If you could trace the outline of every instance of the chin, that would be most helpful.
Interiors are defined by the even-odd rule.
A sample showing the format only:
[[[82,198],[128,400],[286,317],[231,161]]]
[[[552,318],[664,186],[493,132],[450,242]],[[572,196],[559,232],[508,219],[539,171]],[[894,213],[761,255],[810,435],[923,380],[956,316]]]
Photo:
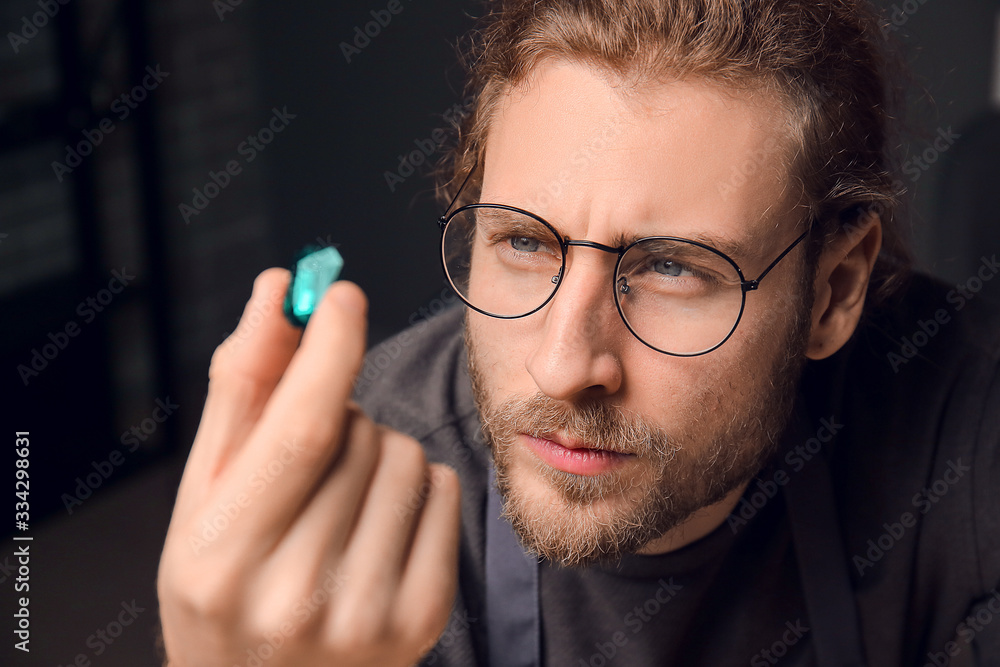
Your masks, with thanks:
[[[494,453],[498,488],[504,501],[504,515],[511,523],[524,548],[533,555],[562,567],[580,567],[616,561],[624,554],[638,552],[651,542],[686,521],[699,507],[689,507],[677,502],[673,495],[661,487],[656,475],[642,472],[653,467],[647,462],[637,460],[626,474],[587,476],[574,474],[555,469],[536,459],[532,460],[530,452],[512,452],[509,448],[498,456]]]
[[[790,415],[801,370],[808,319],[803,316],[782,335],[762,331],[760,340],[746,339],[743,347],[756,350],[755,355],[733,347],[730,355],[716,357],[715,371],[685,380],[692,389],[682,403],[670,407],[670,429],[662,426],[666,407],[653,414],[637,414],[623,408],[612,398],[579,397],[575,400],[557,400],[538,391],[525,395],[504,391],[502,369],[511,367],[511,358],[493,358],[497,344],[478,346],[471,326],[466,327],[469,373],[485,439],[492,455],[504,513],[527,551],[561,566],[584,566],[635,553],[688,521],[699,510],[721,502],[748,483],[771,458]],[[669,365],[660,369],[664,379],[670,380]]]

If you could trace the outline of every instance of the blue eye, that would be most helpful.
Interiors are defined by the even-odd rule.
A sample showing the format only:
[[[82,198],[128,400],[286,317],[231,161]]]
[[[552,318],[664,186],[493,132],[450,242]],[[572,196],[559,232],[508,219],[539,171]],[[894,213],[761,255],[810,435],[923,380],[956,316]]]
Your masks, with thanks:
[[[685,274],[690,275],[693,273],[685,266],[672,260],[666,259],[658,259],[652,263],[652,270],[663,275],[674,277],[679,277]]]
[[[540,239],[522,236],[520,237],[511,237],[510,242],[511,246],[516,250],[523,252],[537,252],[541,244]]]

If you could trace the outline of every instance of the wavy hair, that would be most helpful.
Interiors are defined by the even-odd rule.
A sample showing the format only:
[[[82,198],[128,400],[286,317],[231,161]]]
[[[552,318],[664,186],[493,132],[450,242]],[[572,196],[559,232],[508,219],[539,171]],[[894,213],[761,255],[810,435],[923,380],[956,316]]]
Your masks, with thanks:
[[[438,195],[448,202],[473,166],[482,163],[490,123],[505,92],[525,80],[533,68],[548,57],[580,61],[636,82],[680,79],[703,80],[723,87],[777,94],[791,115],[795,147],[788,159],[791,176],[800,188],[802,201],[819,225],[809,256],[814,260],[825,239],[839,231],[850,230],[868,211],[879,213],[883,227],[883,245],[871,283],[876,301],[890,293],[912,265],[912,255],[901,223],[900,202],[904,189],[897,173],[898,124],[894,114],[902,96],[888,83],[897,64],[886,44],[886,24],[865,0],[494,0],[464,46],[464,61],[469,72],[468,93],[476,99],[472,110],[459,125],[456,146],[443,158],[438,171]],[[468,192],[477,192],[481,169]]]

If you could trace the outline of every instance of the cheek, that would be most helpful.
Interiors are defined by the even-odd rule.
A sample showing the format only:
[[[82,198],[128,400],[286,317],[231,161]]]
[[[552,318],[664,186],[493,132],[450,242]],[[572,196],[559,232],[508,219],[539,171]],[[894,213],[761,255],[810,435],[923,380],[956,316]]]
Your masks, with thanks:
[[[812,289],[811,281],[805,279],[806,271],[797,249],[795,256],[786,257],[768,274],[758,290],[748,293],[742,318],[734,335],[753,341],[764,349],[772,351],[780,344],[784,343],[790,328],[801,314],[799,310],[812,301],[808,294]]]
[[[707,356],[719,355],[711,361],[718,362],[705,369],[707,383],[714,387],[714,399],[721,409],[731,414],[740,408],[748,409],[754,404],[775,391],[775,374],[782,365],[781,361],[787,354],[795,314],[796,300],[788,295],[770,297],[760,294],[762,303],[768,298],[772,308],[747,309],[734,335],[720,348]]]
[[[507,394],[513,391],[522,376],[527,376],[525,369],[525,360],[530,337],[525,333],[523,321],[497,319],[469,310],[466,319],[466,323],[476,356],[476,364],[491,392],[502,391]]]
[[[766,331],[742,330],[745,322],[741,322],[737,332],[721,347],[706,355],[683,358],[644,352],[647,348],[635,351],[625,362],[627,385],[623,402],[625,407],[653,421],[676,437],[698,441],[717,425],[729,422],[737,415],[749,410],[765,387],[771,366],[772,350],[763,346],[773,334]]]
[[[719,393],[719,385],[724,383],[724,375],[717,360],[708,361],[706,357],[681,358],[662,356],[657,358],[647,359],[626,365],[627,386],[623,403],[625,407],[651,421],[676,437],[683,437],[694,425],[702,425],[704,413],[718,410],[717,399],[713,397]]]

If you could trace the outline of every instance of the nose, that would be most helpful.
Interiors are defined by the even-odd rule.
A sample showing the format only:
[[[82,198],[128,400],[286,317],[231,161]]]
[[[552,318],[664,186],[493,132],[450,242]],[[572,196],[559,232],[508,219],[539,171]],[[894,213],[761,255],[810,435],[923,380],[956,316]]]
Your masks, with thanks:
[[[541,392],[556,400],[572,400],[586,397],[592,398],[614,394],[622,387],[623,374],[619,352],[625,329],[615,306],[611,278],[616,257],[578,247],[570,252],[559,287],[552,301],[537,315],[543,318],[541,335],[538,344],[526,360],[526,368]],[[570,258],[574,253],[579,254],[571,264]]]

